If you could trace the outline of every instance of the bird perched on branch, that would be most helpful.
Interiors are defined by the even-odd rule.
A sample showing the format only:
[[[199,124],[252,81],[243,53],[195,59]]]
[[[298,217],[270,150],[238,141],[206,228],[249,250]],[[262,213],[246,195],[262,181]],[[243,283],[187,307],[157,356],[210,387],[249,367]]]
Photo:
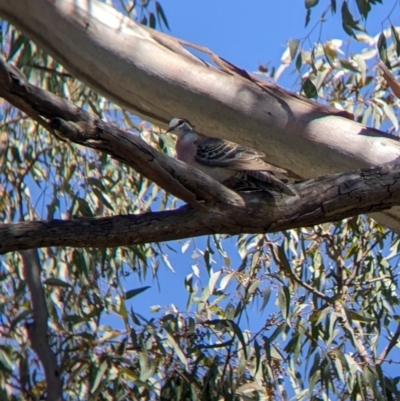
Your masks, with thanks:
[[[219,182],[236,191],[273,191],[285,194],[291,196],[296,196],[295,192],[273,175],[274,172],[281,173],[286,173],[286,170],[270,165],[262,160],[265,154],[256,150],[229,141],[211,137],[204,136],[195,132],[189,121],[181,118],[171,119],[167,133],[171,132],[176,133],[178,137],[175,148],[178,159],[185,162],[190,165],[199,169]]]

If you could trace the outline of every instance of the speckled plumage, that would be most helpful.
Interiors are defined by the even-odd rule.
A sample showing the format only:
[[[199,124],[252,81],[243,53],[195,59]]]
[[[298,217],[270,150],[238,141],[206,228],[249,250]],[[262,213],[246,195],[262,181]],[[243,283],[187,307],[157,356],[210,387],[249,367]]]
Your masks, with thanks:
[[[239,191],[249,191],[260,190],[273,191],[293,196],[297,195],[289,187],[273,175],[274,172],[279,173],[287,173],[282,169],[269,164],[262,160],[265,154],[254,149],[239,145],[233,142],[216,138],[203,136],[195,132],[189,121],[181,118],[173,118],[170,122],[167,132],[173,132],[177,134],[178,138],[175,147],[178,159],[201,170],[215,179],[232,189]]]

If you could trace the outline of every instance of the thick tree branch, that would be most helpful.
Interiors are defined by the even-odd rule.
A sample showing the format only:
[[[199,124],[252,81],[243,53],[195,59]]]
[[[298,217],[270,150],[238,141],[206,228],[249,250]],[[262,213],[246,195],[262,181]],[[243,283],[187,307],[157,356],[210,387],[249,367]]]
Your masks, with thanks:
[[[214,68],[190,55],[181,45],[186,43],[175,38],[150,30],[124,17],[111,7],[94,0],[89,2],[38,0],[0,0],[0,15],[11,22],[68,68],[70,72],[110,99],[153,122],[164,123],[174,116],[182,116],[188,118],[195,124],[198,131],[238,142],[265,151],[269,162],[292,171],[298,176],[306,178],[376,165],[394,160],[400,155],[400,144],[383,133],[363,126],[340,116],[341,113],[311,103],[272,85],[261,83],[249,74],[230,64],[208,51],[209,55],[219,68]],[[400,232],[400,209],[396,208],[387,213],[376,215],[377,220]]]
[[[34,323],[28,325],[28,335],[33,349],[38,356],[44,369],[47,387],[47,401],[60,401],[63,399],[62,394],[62,384],[60,374],[55,355],[52,350],[48,342],[48,324],[47,326],[48,315],[47,306],[43,288],[40,277],[41,271],[41,266],[37,250],[31,250],[21,251],[23,263],[24,276],[30,293]]]
[[[295,186],[300,197],[272,197],[265,193],[252,194],[248,193],[242,195],[245,206],[223,203],[207,204],[208,212],[204,213],[186,206],[176,210],[127,216],[118,216],[107,218],[88,218],[66,221],[59,220],[35,222],[26,222],[0,225],[0,253],[40,247],[59,246],[88,247],[110,247],[172,240],[216,233],[234,234],[245,233],[259,233],[274,232],[299,227],[304,227],[349,217],[359,213],[375,212],[400,204],[400,166],[393,162],[376,168],[334,175],[300,183]]]

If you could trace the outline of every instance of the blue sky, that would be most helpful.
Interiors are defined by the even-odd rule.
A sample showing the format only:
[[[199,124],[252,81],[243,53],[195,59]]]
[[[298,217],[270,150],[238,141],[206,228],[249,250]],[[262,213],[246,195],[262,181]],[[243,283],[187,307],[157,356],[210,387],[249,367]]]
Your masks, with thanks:
[[[264,63],[272,60],[276,65],[289,38],[305,36],[304,26],[305,10],[303,1],[296,0],[276,1],[257,0],[249,2],[206,0],[202,2],[190,0],[188,1],[161,2],[167,16],[171,30],[172,35],[209,48],[222,57],[248,70],[256,70],[259,63]]]
[[[355,43],[343,31],[341,26],[340,5],[338,1],[338,10],[335,16],[329,10],[321,31],[319,25],[313,30],[323,12],[331,2],[327,0],[320,0],[320,4],[313,8],[309,25],[304,28],[306,12],[303,0],[282,0],[278,1],[258,0],[253,0],[249,2],[212,0],[194,1],[186,1],[161,1],[164,10],[168,20],[171,31],[167,33],[194,43],[208,47],[214,52],[233,63],[250,71],[256,71],[259,64],[279,65],[279,61],[289,39],[302,39],[307,37],[311,31],[310,40],[305,40],[304,47],[309,48],[319,37],[323,41],[339,38]],[[366,28],[369,35],[374,36],[380,32],[383,27],[387,27],[387,18],[397,1],[393,0],[374,6],[368,20],[360,22]],[[393,24],[400,24],[400,9],[398,3],[390,18]],[[294,83],[294,78],[281,81],[280,85],[290,89],[299,89],[289,87]],[[349,2],[350,9],[354,11],[354,2]]]

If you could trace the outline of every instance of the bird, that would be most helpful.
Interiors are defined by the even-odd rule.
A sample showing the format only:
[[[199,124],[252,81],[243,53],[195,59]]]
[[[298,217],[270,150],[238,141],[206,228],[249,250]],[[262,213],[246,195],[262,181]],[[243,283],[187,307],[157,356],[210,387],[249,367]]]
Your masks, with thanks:
[[[283,174],[287,173],[285,170],[267,163],[262,159],[265,155],[263,152],[226,140],[213,137],[209,137],[195,132],[194,128],[188,120],[183,118],[172,118],[169,123],[166,133],[174,133],[178,136],[175,148],[177,158],[182,161],[190,165],[199,169],[227,187],[238,192],[253,191],[272,191],[285,194],[291,196],[298,196],[295,192],[275,176],[274,173],[279,173]]]

